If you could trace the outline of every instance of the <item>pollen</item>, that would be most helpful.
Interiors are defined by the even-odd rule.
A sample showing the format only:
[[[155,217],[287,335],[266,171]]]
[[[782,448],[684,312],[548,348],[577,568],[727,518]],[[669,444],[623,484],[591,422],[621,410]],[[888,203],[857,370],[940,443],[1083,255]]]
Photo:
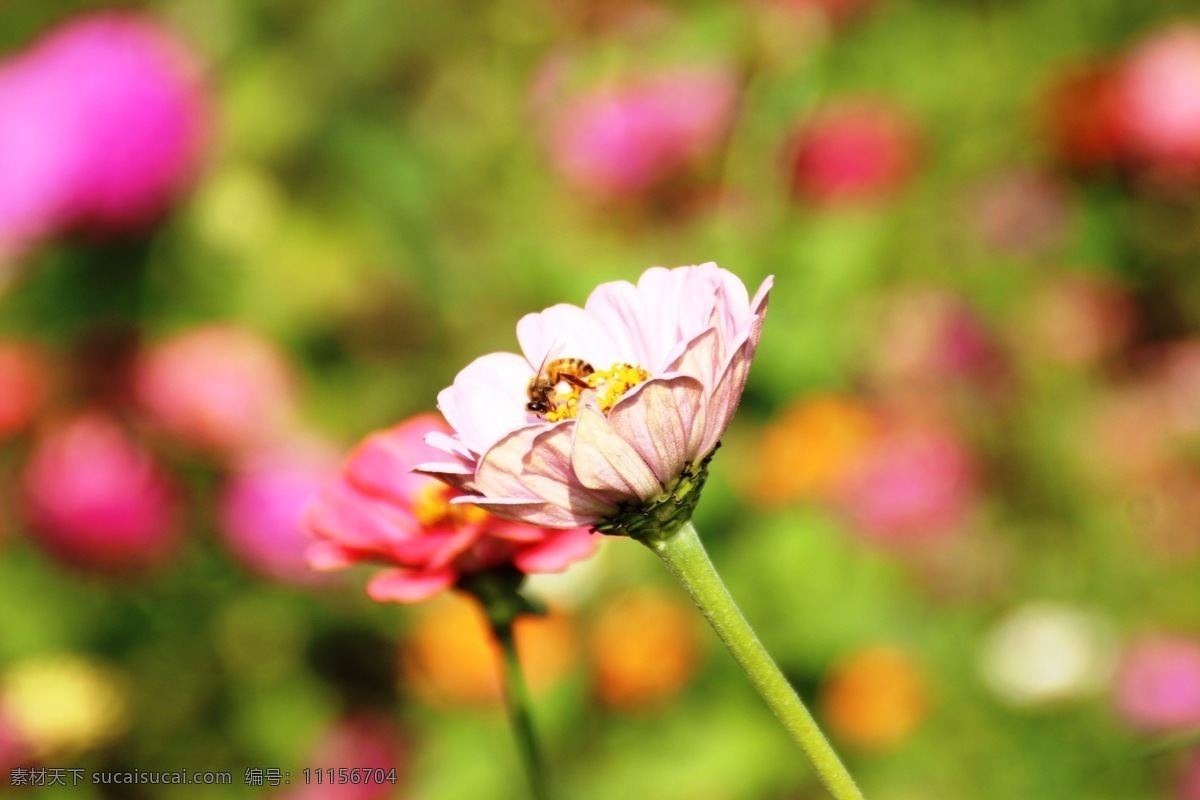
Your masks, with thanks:
[[[488,516],[486,511],[474,505],[450,503],[454,493],[450,487],[439,482],[431,482],[427,486],[417,492],[414,497],[412,508],[415,517],[423,528],[430,528],[448,526],[452,527],[468,524],[478,524],[484,522]]]
[[[586,378],[589,387],[595,390],[601,411],[607,415],[614,405],[631,389],[649,378],[651,374],[644,369],[627,363],[616,363],[606,370],[596,370]],[[546,416],[547,421],[554,422],[577,417],[581,399],[581,388],[572,386],[569,392],[560,394],[556,401],[555,406]]]

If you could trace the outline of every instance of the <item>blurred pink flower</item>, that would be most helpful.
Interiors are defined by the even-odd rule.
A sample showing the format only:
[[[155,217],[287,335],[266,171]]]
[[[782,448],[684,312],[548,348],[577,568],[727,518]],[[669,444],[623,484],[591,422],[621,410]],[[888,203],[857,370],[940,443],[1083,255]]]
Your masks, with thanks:
[[[148,348],[139,358],[134,371],[135,394],[149,417],[159,427],[189,445],[221,453],[244,452],[279,440],[292,424],[296,400],[292,374],[284,355],[272,342],[249,330],[229,324],[216,323],[193,328]]]
[[[48,368],[40,351],[28,344],[14,341],[0,342],[0,440],[28,427],[44,402],[49,383]]]
[[[303,517],[324,481],[336,472],[336,458],[327,448],[303,445],[277,448],[245,458],[237,466],[223,488],[219,502],[220,530],[227,547],[247,567],[267,577],[288,583],[303,585],[319,582],[319,577],[309,566],[304,553],[312,541],[303,525]]]
[[[83,165],[77,133],[62,106],[61,91],[27,54],[0,64],[0,174],[5,177],[0,183],[0,248],[6,258],[16,256],[33,241],[66,224],[73,209],[74,197]]]
[[[966,519],[974,503],[976,470],[972,456],[958,440],[947,432],[933,428],[900,423],[886,433],[862,455],[861,460],[851,471],[838,493],[838,503],[863,536],[881,543],[909,544],[935,540],[955,532]]]
[[[98,411],[76,417],[49,430],[37,443],[23,473],[24,513],[39,543],[63,561],[81,567],[115,571],[135,570],[159,565],[172,554],[177,543],[175,490],[149,455],[114,420]]]
[[[1121,68],[1116,89],[1116,100],[1122,137],[1131,157],[1153,169],[1156,175],[1168,178],[1200,178],[1200,27],[1193,25],[1179,25],[1155,33],[1132,51]]]
[[[324,484],[304,523],[316,541],[307,549],[309,563],[317,570],[337,569],[365,562],[378,562],[394,567],[373,577],[366,590],[375,601],[419,602],[455,585],[460,576],[510,563],[523,572],[557,572],[592,553],[598,540],[585,529],[551,530],[498,519],[478,507],[451,502],[461,494],[438,480],[411,472],[413,467],[442,455],[424,441],[431,434],[446,438],[450,430],[438,416],[427,413],[370,436],[355,449],[339,474]]]
[[[82,223],[106,229],[125,229],[142,225],[156,217],[193,176],[202,152],[207,122],[207,102],[193,60],[173,35],[150,19],[124,12],[101,12],[77,17],[49,33],[45,38],[0,67],[0,174],[7,176],[0,188],[0,240],[41,236],[65,225]]]
[[[584,308],[563,304],[521,318],[516,330],[523,354],[494,353],[480,357],[458,373],[452,386],[439,393],[439,407],[454,430],[452,436],[434,435],[428,441],[453,460],[420,468],[469,494],[461,501],[475,503],[502,517],[555,527],[597,524],[628,504],[641,506],[671,491],[686,470],[697,468],[716,447],[737,407],[761,333],[772,278],[766,279],[752,300],[738,277],[711,264],[673,269],[653,268],[644,273],[636,286],[624,281],[603,284],[592,292]],[[547,373],[547,365],[561,358],[583,360],[596,372],[574,383]],[[551,409],[541,414],[529,409],[531,380],[556,381],[546,394]]]
[[[916,169],[919,145],[915,125],[905,114],[881,101],[862,99],[840,100],[820,111],[801,126],[792,143],[790,168],[793,194],[801,200],[818,205],[832,205],[881,201],[890,197],[911,179]]]
[[[923,411],[937,406],[943,399],[947,389],[958,386],[979,389],[992,400],[1002,396],[1008,370],[1005,356],[981,317],[962,297],[938,287],[913,287],[890,293],[878,313],[879,327],[873,338],[869,368],[872,388],[887,397],[889,403]]]
[[[983,242],[992,249],[1010,255],[1028,257],[1047,257],[1059,250],[1065,242],[1071,222],[1071,208],[1066,187],[1049,175],[1030,170],[1013,169],[991,177],[978,188],[974,202],[975,226]]]
[[[605,199],[620,199],[656,188],[718,150],[731,126],[739,92],[735,76],[726,69],[692,67],[657,73],[628,84],[596,88],[570,101],[554,118],[550,135],[551,154],[556,167],[574,187]]]
[[[1187,729],[1200,725],[1200,641],[1190,637],[1158,635],[1144,638],[1133,645],[1126,656],[1116,683],[1116,706],[1122,717],[1133,727],[1145,733],[1157,733]]]
[[[305,764],[314,771],[304,787],[286,796],[292,800],[381,800],[397,796],[397,788],[405,783],[406,753],[402,737],[385,719],[363,714],[343,717],[324,733],[313,748]],[[324,770],[331,770],[335,779],[342,769],[358,772],[358,776],[367,778],[359,783],[334,782]],[[320,783],[315,774],[316,770],[322,772]]]

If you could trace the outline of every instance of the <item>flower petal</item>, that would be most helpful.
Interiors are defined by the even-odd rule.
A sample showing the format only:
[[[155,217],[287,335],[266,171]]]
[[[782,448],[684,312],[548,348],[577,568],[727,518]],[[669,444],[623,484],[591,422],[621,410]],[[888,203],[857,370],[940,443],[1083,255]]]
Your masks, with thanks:
[[[305,550],[305,558],[311,568],[320,571],[329,571],[342,569],[358,564],[362,557],[360,552],[346,548],[332,542],[321,541],[311,543]]]
[[[751,314],[758,316],[765,316],[768,303],[770,290],[773,286],[774,276],[767,276],[760,286],[751,302]]]
[[[583,485],[575,474],[572,462],[572,452],[575,422],[555,426],[535,436],[528,452],[522,460],[522,479],[535,493],[552,503],[568,508],[574,513],[595,519],[614,513],[619,499],[603,493],[598,493]]]
[[[331,540],[348,548],[373,550],[387,547],[398,541],[418,536],[420,532],[417,522],[406,510],[358,491],[342,478],[337,476],[326,484],[305,517],[305,526],[316,537]]]
[[[537,370],[548,360],[561,357],[581,358],[598,367],[603,368],[621,359],[619,352],[611,338],[606,324],[582,308],[567,304],[558,304],[538,313],[527,314],[517,324],[517,337],[527,361],[527,369]],[[533,374],[527,373],[526,383]]]
[[[649,318],[642,296],[637,287],[627,281],[616,281],[598,286],[588,298],[585,307],[589,314],[604,321],[618,354],[616,361],[634,364],[649,368],[653,363],[654,344]]]
[[[532,501],[521,498],[500,498],[471,495],[457,498],[451,502],[468,502],[486,510],[494,516],[504,519],[552,529],[570,528],[591,524],[597,519],[593,516],[579,514],[568,509],[542,501]]]
[[[529,453],[535,439],[545,429],[546,425],[532,425],[512,431],[498,441],[485,453],[476,470],[475,484],[479,493],[492,497],[519,498],[529,501],[543,502],[545,498],[541,497],[523,480],[524,460]]]
[[[467,468],[458,463],[435,462],[418,464],[412,468],[412,472],[434,478],[443,482],[462,492],[471,493],[475,492],[474,481],[474,469]]]
[[[723,350],[722,335],[716,327],[709,327],[687,342],[682,351],[669,365],[667,372],[676,372],[690,375],[698,379],[710,395],[715,388],[726,366]]]
[[[520,356],[509,353],[491,353],[477,359],[458,373],[453,384],[438,394],[438,408],[457,434],[462,444],[474,453],[482,454],[507,433],[529,423],[529,415],[525,408],[530,371],[527,361]]]
[[[515,556],[514,563],[517,568],[527,573],[561,572],[573,563],[588,557],[597,549],[600,543],[601,535],[592,533],[586,528],[576,528],[560,532],[548,538],[538,545],[524,549]]]
[[[429,446],[453,456],[462,461],[469,463],[474,463],[474,454],[457,439],[439,430],[432,430],[424,436],[424,440]]]
[[[705,433],[700,445],[698,455],[702,457],[712,451],[729,425],[740,402],[756,347],[760,338],[763,321],[763,317],[755,317],[744,340],[731,356],[730,361],[712,394],[707,408],[708,416],[705,421]]]
[[[432,431],[444,431],[447,425],[437,414],[422,414],[390,429],[372,434],[356,447],[344,466],[343,475],[356,488],[407,507],[412,496],[430,482],[427,477],[410,473],[410,465],[437,458],[438,452],[425,443],[426,434]]]
[[[458,578],[457,573],[449,569],[426,572],[420,572],[397,569],[384,571],[373,577],[369,582],[366,589],[369,597],[378,602],[394,601],[404,603],[415,603],[424,601],[447,589],[452,588]]]
[[[606,492],[625,500],[647,500],[659,494],[663,488],[646,462],[631,445],[615,432],[599,409],[593,392],[585,392],[574,431],[571,455],[572,469],[582,485],[590,489]]]
[[[632,446],[653,471],[659,485],[665,487],[677,478],[694,455],[690,451],[693,442],[700,443],[704,426],[695,426],[698,416],[702,423],[705,392],[700,381],[688,375],[678,375],[668,379],[653,379],[637,387],[611,410],[608,421],[617,435]]]

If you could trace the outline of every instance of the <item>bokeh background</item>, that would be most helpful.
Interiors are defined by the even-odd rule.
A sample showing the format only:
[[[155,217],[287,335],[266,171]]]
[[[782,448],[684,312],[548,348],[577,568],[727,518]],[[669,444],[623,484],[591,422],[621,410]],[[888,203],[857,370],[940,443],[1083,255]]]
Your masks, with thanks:
[[[743,609],[822,722],[872,800],[1196,800],[1200,791],[1200,431],[1200,12],[1186,0],[730,0],[722,2],[172,0],[104,7],[83,2],[16,0],[0,12],[0,795],[79,798],[525,798],[482,625],[470,603],[450,596],[416,607],[371,604],[360,573],[316,576],[304,567],[298,516],[315,488],[362,435],[433,407],[436,393],[475,355],[515,347],[515,320],[555,302],[581,303],[597,282],[636,278],[644,268],[716,261],[752,284],[777,276],[765,334],[738,417],[717,458],[696,522]],[[824,797],[808,767],[658,562],[632,542],[613,539],[589,562],[530,584],[553,612],[520,632],[557,798],[792,800]],[[10,788],[12,768],[230,771],[233,786]],[[379,790],[303,786],[304,768],[394,767],[398,781]]]

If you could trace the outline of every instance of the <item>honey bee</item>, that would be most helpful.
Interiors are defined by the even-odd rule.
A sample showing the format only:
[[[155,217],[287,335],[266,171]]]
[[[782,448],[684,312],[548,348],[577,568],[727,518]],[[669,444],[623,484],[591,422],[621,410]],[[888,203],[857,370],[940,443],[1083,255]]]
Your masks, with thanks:
[[[570,357],[566,357],[545,361],[529,384],[527,392],[530,401],[526,404],[527,411],[540,415],[544,415],[552,411],[557,405],[553,398],[558,386],[564,382],[579,389],[591,388],[585,379],[594,373],[593,367],[586,360]]]

